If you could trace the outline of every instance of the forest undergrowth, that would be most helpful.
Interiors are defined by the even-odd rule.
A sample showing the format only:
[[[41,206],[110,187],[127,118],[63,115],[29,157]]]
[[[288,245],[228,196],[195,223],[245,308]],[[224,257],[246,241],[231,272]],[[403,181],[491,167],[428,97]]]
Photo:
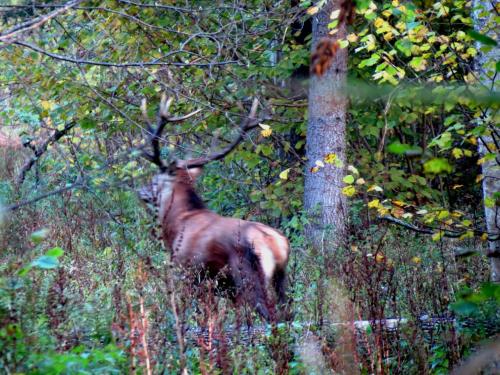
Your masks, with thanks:
[[[480,255],[456,258],[457,246],[480,249],[481,243],[435,242],[426,237],[381,222],[364,229],[352,223],[351,236],[344,247],[335,251],[311,252],[303,236],[304,218],[298,214],[293,220],[282,221],[281,229],[290,237],[292,252],[288,272],[288,319],[274,325],[264,325],[247,306],[237,306],[215,292],[214,282],[195,282],[171,265],[169,255],[154,238],[154,221],[141,204],[132,187],[97,191],[87,189],[64,192],[3,216],[0,241],[0,372],[40,374],[103,374],[118,373],[157,374],[180,373],[283,373],[300,374],[344,373],[445,374],[475,350],[477,344],[499,332],[500,323],[493,285],[484,283],[488,278],[487,261]],[[16,153],[12,152],[2,159],[2,196],[12,201],[16,192],[12,182]]]

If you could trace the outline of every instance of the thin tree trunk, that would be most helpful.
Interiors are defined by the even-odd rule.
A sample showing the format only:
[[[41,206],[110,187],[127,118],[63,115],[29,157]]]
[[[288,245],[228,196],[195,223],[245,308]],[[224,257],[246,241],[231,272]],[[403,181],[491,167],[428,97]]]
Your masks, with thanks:
[[[484,125],[488,126],[489,133],[482,136],[479,142],[479,152],[481,156],[491,153],[496,153],[496,158],[485,162],[482,166],[483,182],[483,192],[486,227],[491,239],[488,242],[488,247],[487,254],[490,258],[491,270],[491,280],[495,282],[500,282],[500,207],[494,202],[499,200],[494,196],[500,192],[500,159],[496,146],[500,140],[495,129],[499,130],[494,123],[490,113],[486,113],[482,120]],[[480,51],[483,44],[477,43],[476,47],[479,52],[476,58],[476,72],[482,84],[490,91],[498,91],[498,82],[496,82],[495,65],[498,61],[500,56],[498,46],[491,47],[485,52]],[[474,12],[473,12],[475,27],[476,31],[486,35],[498,41],[498,27],[496,27],[496,22],[492,19],[496,12],[493,6],[496,1],[491,2],[487,1],[475,0],[473,3]]]
[[[343,169],[327,163],[316,172],[311,171],[317,160],[324,160],[326,154],[333,153],[345,164],[346,139],[346,100],[343,89],[345,84],[347,68],[347,49],[338,49],[329,68],[323,76],[311,75],[309,93],[309,99],[306,153],[307,158],[304,197],[304,205],[310,221],[310,225],[307,229],[307,236],[316,249],[323,249],[327,251],[335,251],[342,243],[345,238],[345,231],[347,219],[347,209],[346,198],[341,194],[342,187]],[[314,17],[313,26],[312,51],[315,51],[317,44],[324,38],[329,38],[334,41],[345,38],[346,34],[345,22],[337,27],[338,31],[333,35],[329,35],[328,24],[333,21],[329,18],[333,11],[339,8],[340,0],[329,0]]]

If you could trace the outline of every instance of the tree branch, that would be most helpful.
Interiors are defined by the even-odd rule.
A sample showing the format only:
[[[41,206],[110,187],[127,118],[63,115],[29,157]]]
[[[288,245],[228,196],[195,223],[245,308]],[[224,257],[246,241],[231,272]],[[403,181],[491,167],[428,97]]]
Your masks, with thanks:
[[[57,189],[53,191],[42,194],[32,199],[19,202],[20,203],[13,204],[6,207],[0,208],[4,211],[9,212],[14,211],[22,207],[32,204],[49,197],[55,195],[59,194],[66,191],[79,188],[85,188],[85,185],[78,181],[70,185]]]
[[[68,56],[61,55],[49,52],[39,47],[29,43],[16,41],[13,44],[27,48],[52,58],[58,60],[80,65],[89,65],[120,68],[135,67],[158,66],[166,66],[189,67],[195,66],[200,67],[210,67],[220,65],[241,64],[239,61],[228,61],[201,63],[190,63],[168,62],[164,62],[156,60],[152,61],[116,63],[112,62],[78,59]]]
[[[43,16],[38,17],[23,23],[17,25],[1,34],[0,35],[0,42],[6,43],[7,45],[15,42],[15,38],[26,32],[31,31],[42,26],[44,24],[53,18],[65,12],[74,7],[84,0],[72,0],[67,3],[61,7]]]
[[[443,237],[452,238],[458,238],[466,233],[468,231],[454,231],[438,229],[422,228],[398,219],[392,216],[387,215],[378,217],[380,220],[387,221],[391,223],[396,224],[405,228],[421,234],[432,235],[439,231],[443,233]],[[490,234],[481,230],[473,229],[474,234],[477,235],[488,234],[488,241],[494,241],[498,240],[499,235],[494,234]]]
[[[61,130],[57,130],[49,137],[38,147],[34,149],[34,156],[27,160],[24,164],[16,180],[16,183],[19,187],[24,181],[27,173],[35,164],[41,155],[47,151],[49,145],[56,142],[65,135],[76,125],[76,122],[70,122]],[[31,146],[29,144],[25,146]]]

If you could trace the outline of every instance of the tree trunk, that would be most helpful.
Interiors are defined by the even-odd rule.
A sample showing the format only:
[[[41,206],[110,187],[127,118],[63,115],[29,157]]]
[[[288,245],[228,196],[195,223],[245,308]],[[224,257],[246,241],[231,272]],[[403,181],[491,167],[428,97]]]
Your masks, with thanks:
[[[345,164],[346,139],[346,100],[344,90],[347,68],[347,48],[337,50],[332,62],[326,73],[321,76],[311,74],[309,93],[307,139],[306,150],[307,158],[304,195],[304,205],[310,221],[306,234],[315,248],[328,251],[335,251],[343,242],[346,236],[347,208],[346,198],[341,192],[343,184],[343,169],[327,163],[316,172],[311,171],[317,160],[324,160],[325,155],[332,153]],[[340,39],[345,39],[346,32],[345,22],[337,26],[338,31],[333,35],[329,35],[328,24],[333,21],[329,18],[333,11],[339,8],[340,0],[329,0],[314,17],[313,24],[312,51],[315,51],[318,42],[324,38],[329,38],[333,41]]]
[[[483,182],[483,192],[486,227],[490,238],[488,242],[488,247],[487,254],[490,258],[491,270],[491,280],[494,282],[500,282],[500,215],[499,205],[495,204],[499,199],[494,196],[500,192],[500,159],[496,146],[500,140],[491,116],[491,111],[487,111],[481,120],[482,124],[487,125],[489,132],[481,137],[479,144],[479,152],[481,156],[491,153],[496,153],[496,158],[485,162],[482,166]],[[489,47],[485,52],[479,51],[484,45],[478,42],[476,46],[479,52],[476,58],[476,65],[475,67],[477,75],[486,89],[492,92],[498,90],[498,84],[495,80],[495,63],[500,59],[498,46]],[[475,28],[477,32],[484,34],[498,41],[498,29],[492,15],[497,15],[493,6],[495,2],[475,0],[473,3]]]

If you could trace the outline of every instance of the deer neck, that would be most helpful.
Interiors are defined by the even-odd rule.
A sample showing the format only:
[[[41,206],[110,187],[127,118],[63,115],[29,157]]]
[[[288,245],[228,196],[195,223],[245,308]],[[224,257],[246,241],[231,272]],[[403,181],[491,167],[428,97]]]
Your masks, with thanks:
[[[197,210],[204,209],[203,203],[191,186],[186,186],[182,184],[175,184],[172,189],[171,194],[165,194],[165,198],[161,200],[159,215],[160,220],[160,224],[162,228],[163,238],[168,247],[171,248],[173,243],[185,226],[185,220],[189,213]]]

